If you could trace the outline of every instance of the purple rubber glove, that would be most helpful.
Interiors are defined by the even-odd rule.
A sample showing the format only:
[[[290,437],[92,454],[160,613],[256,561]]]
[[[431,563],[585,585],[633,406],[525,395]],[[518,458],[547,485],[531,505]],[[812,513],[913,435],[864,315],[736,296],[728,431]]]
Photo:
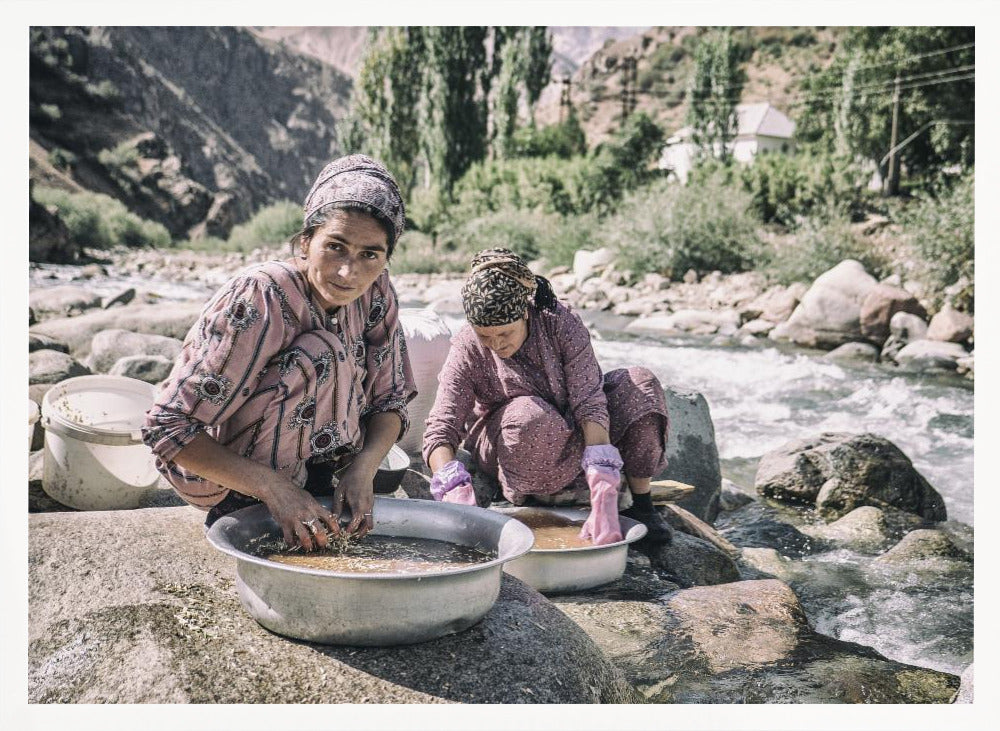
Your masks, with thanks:
[[[595,445],[585,448],[582,464],[590,490],[591,513],[585,522],[580,534],[581,539],[590,540],[595,545],[604,545],[621,541],[622,537],[618,515],[618,494],[621,483],[621,469],[623,462],[617,449],[611,445]]]
[[[430,485],[430,489],[434,500],[453,503],[475,505],[475,496],[472,486],[472,480],[463,463],[457,460],[453,460],[448,462],[433,474]]]

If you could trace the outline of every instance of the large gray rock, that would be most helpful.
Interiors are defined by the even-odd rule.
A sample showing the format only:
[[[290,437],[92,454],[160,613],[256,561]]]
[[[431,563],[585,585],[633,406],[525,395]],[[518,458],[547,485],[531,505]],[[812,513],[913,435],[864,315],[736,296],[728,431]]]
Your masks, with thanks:
[[[90,369],[66,353],[54,350],[43,349],[34,351],[29,353],[29,384],[54,384],[72,377],[91,374]]]
[[[824,358],[832,360],[874,362],[878,360],[880,352],[878,348],[868,343],[854,342],[850,342],[839,346],[833,350],[825,354]]]
[[[897,312],[890,320],[890,334],[882,346],[881,357],[882,361],[894,361],[896,356],[903,347],[912,342],[924,339],[927,333],[928,327],[927,323],[919,317],[907,312]]]
[[[89,355],[92,338],[101,330],[118,329],[183,339],[200,314],[205,302],[189,302],[185,301],[159,304],[131,304],[127,306],[89,312],[75,317],[49,320],[33,326],[29,332],[44,334],[68,344],[72,354],[81,359]]]
[[[695,486],[695,492],[676,503],[708,523],[714,522],[719,510],[719,497],[721,489],[721,472],[712,419],[707,401],[700,393],[682,391],[666,386],[664,390],[669,419],[669,426],[666,453],[668,465],[655,479],[669,479]]]
[[[29,294],[29,305],[39,320],[55,317],[62,317],[80,313],[101,306],[101,297],[87,288],[73,285],[59,285],[52,287],[36,289]]]
[[[29,352],[33,352],[37,350],[56,350],[64,353],[68,353],[69,349],[66,344],[48,336],[38,333],[28,333],[28,348]]]
[[[956,310],[949,305],[947,305],[931,319],[927,334],[927,338],[931,340],[958,343],[964,343],[973,335],[974,321],[972,316]]]
[[[157,384],[166,379],[169,375],[174,365],[174,361],[159,355],[137,355],[120,358],[107,372],[111,375],[124,376],[153,384]]]
[[[650,557],[650,561],[658,570],[665,571],[678,584],[684,587],[719,584],[737,581],[740,577],[736,563],[724,551],[699,537],[675,530],[674,539],[669,545],[658,547]]]
[[[950,559],[965,561],[970,561],[970,556],[953,542],[945,532],[933,529],[919,529],[907,533],[902,540],[888,551],[877,558],[876,562],[882,564],[906,564],[926,559]]]
[[[662,604],[645,601],[556,600],[559,607],[580,625],[624,671],[627,679],[654,703],[949,703],[959,686],[959,677],[891,661],[870,648],[820,635],[811,628],[794,592],[782,582],[771,579],[690,588],[670,594]]]
[[[735,310],[690,310],[680,310],[669,315],[652,315],[637,318],[626,326],[626,331],[643,334],[668,335],[680,332],[694,334],[712,334],[717,333],[732,334],[740,327],[740,316]]]
[[[803,526],[802,532],[825,542],[848,548],[860,553],[876,554],[884,550],[891,544],[893,539],[892,532],[881,509],[870,506],[863,506],[853,510],[832,523],[807,526]]]
[[[780,323],[786,321],[792,314],[808,290],[808,286],[800,282],[796,282],[786,287],[779,285],[773,286],[753,300],[746,308],[760,311],[759,317],[773,323]]]
[[[860,262],[848,259],[818,277],[803,298],[789,319],[772,330],[769,337],[778,341],[790,341],[803,346],[831,349],[844,343],[861,339],[860,313],[861,303],[878,282],[864,268]]]
[[[884,283],[879,283],[869,291],[861,303],[859,315],[862,335],[880,347],[890,334],[890,321],[898,312],[905,312],[921,318],[926,318],[927,312],[914,295],[900,287]]]
[[[182,347],[182,341],[176,338],[159,335],[140,333],[119,329],[109,329],[97,333],[92,340],[88,364],[93,371],[103,373],[108,372],[120,359],[131,356],[159,356],[171,362],[177,359]]]
[[[899,365],[922,370],[929,369],[956,370],[960,359],[965,358],[968,354],[964,347],[958,343],[938,341],[928,339],[911,342],[897,352],[894,359]]]
[[[573,263],[573,272],[578,285],[602,271],[614,261],[615,256],[612,250],[605,247],[592,251],[580,249],[575,252]]]
[[[873,434],[824,433],[818,436],[793,441],[767,453],[761,458],[755,480],[755,487],[760,494],[774,499],[800,503],[813,504],[828,516],[839,517],[863,505],[898,508],[934,521],[947,520],[943,499],[896,446],[886,439]]]
[[[213,549],[204,538],[201,512],[188,507],[122,511],[34,514],[29,516],[29,556],[28,701],[33,703],[78,702],[123,703],[427,703],[431,702],[528,703],[635,702],[641,700],[591,640],[544,597],[515,579],[505,576],[497,603],[482,621],[466,631],[418,645],[387,648],[329,647],[287,639],[264,630],[240,607],[234,586],[234,559]]]

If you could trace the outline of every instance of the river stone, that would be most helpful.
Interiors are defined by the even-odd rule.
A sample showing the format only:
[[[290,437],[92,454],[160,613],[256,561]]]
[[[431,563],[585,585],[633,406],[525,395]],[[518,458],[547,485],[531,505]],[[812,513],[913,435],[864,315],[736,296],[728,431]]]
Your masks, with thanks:
[[[651,549],[650,558],[651,564],[658,570],[667,572],[674,582],[683,587],[719,584],[738,580],[740,576],[736,563],[723,550],[701,538],[676,530],[671,544]]]
[[[864,268],[859,261],[848,259],[819,276],[803,297],[789,319],[772,330],[769,337],[777,341],[789,341],[804,346],[831,349],[844,343],[861,339],[860,314],[861,303],[877,282]]]
[[[736,331],[740,325],[740,315],[733,310],[714,311],[710,310],[689,310],[678,310],[670,315],[652,315],[638,318],[627,325],[625,329],[630,332],[658,335],[667,335],[679,332],[704,335],[717,333],[730,334]]]
[[[59,285],[52,287],[36,289],[29,294],[29,306],[34,310],[36,317],[40,320],[55,317],[60,317],[101,307],[101,297],[87,288],[73,285]]]
[[[890,334],[895,337],[904,344],[926,338],[928,327],[927,322],[922,318],[908,312],[898,312],[890,319]]]
[[[109,329],[97,333],[93,338],[90,349],[89,366],[96,372],[108,372],[120,359],[131,356],[158,356],[171,362],[176,360],[181,351],[182,343],[180,339],[158,335],[140,333],[119,329]]]
[[[386,648],[331,647],[287,639],[263,629],[240,607],[234,584],[234,559],[214,549],[203,537],[203,512],[187,507],[29,515],[28,702],[180,703],[532,703],[635,702],[641,699],[589,638],[544,597],[512,577],[504,576],[498,601],[482,621],[464,632],[416,645]]]
[[[793,561],[775,549],[763,547],[745,547],[742,551],[738,565],[741,570],[741,577],[745,579],[775,578],[789,584],[798,574],[793,567]]]
[[[970,556],[956,545],[944,532],[934,529],[918,529],[906,534],[901,541],[879,557],[874,560],[881,564],[894,563],[899,564],[928,559],[954,559],[966,561],[970,561]]]
[[[895,662],[864,646],[819,635],[810,626],[797,598],[788,586],[777,580],[769,579],[690,588],[669,594],[664,604],[639,601],[604,601],[575,597],[570,601],[555,600],[558,606],[593,638],[610,658],[622,668],[627,679],[653,703],[949,703],[960,684],[957,676]]]
[[[91,342],[94,336],[103,330],[116,329],[183,339],[199,316],[204,306],[203,302],[186,301],[181,302],[154,304],[131,304],[124,307],[93,311],[74,317],[49,320],[33,326],[29,332],[44,334],[68,344],[71,353],[80,359],[89,355]]]
[[[805,526],[801,529],[803,533],[828,542],[837,544],[863,554],[876,554],[886,549],[894,540],[882,509],[871,506],[863,506],[853,510],[830,524]]]
[[[614,261],[615,255],[611,249],[603,247],[593,251],[581,249],[575,252],[572,269],[578,285],[607,267]]]
[[[927,339],[913,342],[906,345],[896,354],[894,359],[899,365],[923,370],[930,369],[955,370],[959,359],[966,357],[968,354],[964,347],[958,343],[938,341]]]
[[[48,336],[38,333],[33,333],[29,332],[28,337],[29,343],[28,352],[33,352],[37,350],[53,350],[69,354],[69,350],[66,344]]]
[[[923,318],[927,317],[927,311],[911,293],[899,287],[884,283],[879,283],[869,291],[861,303],[859,315],[862,335],[879,346],[883,344],[890,332],[890,321],[897,313],[904,312]]]
[[[722,478],[721,484],[720,501],[720,511],[734,511],[755,500],[754,495],[750,494],[745,488],[737,484],[726,478]]]
[[[29,384],[54,384],[73,377],[91,374],[90,369],[66,353],[54,350],[44,349],[29,353]]]
[[[822,541],[805,534],[794,526],[784,522],[770,518],[762,518],[745,522],[741,521],[721,531],[722,536],[735,545],[743,548],[750,547],[771,548],[780,551],[784,556],[799,557],[824,549],[825,545]]]
[[[964,343],[972,336],[974,323],[973,316],[957,311],[949,305],[945,305],[931,320],[926,337],[930,340],[959,343]]]
[[[719,496],[721,488],[721,472],[714,430],[708,403],[700,393],[682,391],[666,385],[664,391],[669,419],[668,439],[666,448],[667,468],[653,479],[668,479],[694,486],[696,491],[676,503],[707,523],[713,523],[719,511]]]
[[[842,345],[827,353],[823,356],[825,359],[851,361],[875,362],[878,360],[880,353],[879,349],[869,343],[851,342]]]
[[[166,379],[169,375],[174,365],[174,360],[166,358],[160,355],[136,355],[119,358],[108,371],[109,375],[122,376],[132,378],[153,384],[157,384]]]
[[[756,337],[766,337],[776,325],[774,322],[760,318],[748,321],[741,326],[740,331],[747,333]]]
[[[887,439],[873,434],[827,433],[812,437],[795,440],[765,454],[760,460],[755,480],[755,488],[760,495],[783,501],[812,504],[829,516],[842,516],[859,506],[894,507],[911,512],[933,521],[947,520],[944,502],[940,495],[914,467],[906,455]]]

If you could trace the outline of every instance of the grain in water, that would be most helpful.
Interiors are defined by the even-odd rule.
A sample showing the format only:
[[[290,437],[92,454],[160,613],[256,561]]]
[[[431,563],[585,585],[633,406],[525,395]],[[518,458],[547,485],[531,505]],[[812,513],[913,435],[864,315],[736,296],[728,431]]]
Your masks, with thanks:
[[[548,511],[530,508],[524,508],[514,512],[512,516],[529,527],[534,535],[534,550],[558,550],[593,547],[593,542],[588,539],[582,539],[579,534],[584,523]]]

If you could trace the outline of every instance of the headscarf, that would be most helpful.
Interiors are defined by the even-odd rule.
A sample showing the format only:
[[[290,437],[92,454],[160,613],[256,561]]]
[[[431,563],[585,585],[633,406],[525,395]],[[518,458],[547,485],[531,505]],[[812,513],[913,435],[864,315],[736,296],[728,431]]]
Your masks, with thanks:
[[[304,220],[307,224],[311,216],[323,207],[334,204],[339,208],[355,209],[364,211],[386,224],[390,234],[390,250],[404,230],[405,210],[399,188],[389,171],[380,163],[365,155],[353,154],[335,160],[326,165],[317,178],[305,200],[304,207]]]
[[[470,274],[462,289],[463,306],[468,320],[474,326],[488,327],[510,324],[522,318],[529,304],[533,304],[540,308],[551,310],[555,308],[556,299],[548,280],[532,273],[520,256],[505,248],[493,248],[479,252],[472,261]]]

